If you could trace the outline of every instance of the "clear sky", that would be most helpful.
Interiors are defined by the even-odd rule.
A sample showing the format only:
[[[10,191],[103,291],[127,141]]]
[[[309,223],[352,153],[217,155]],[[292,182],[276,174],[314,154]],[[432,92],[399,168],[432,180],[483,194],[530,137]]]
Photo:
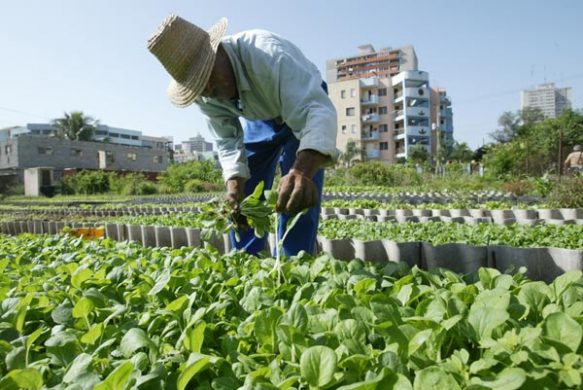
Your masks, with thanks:
[[[519,110],[521,90],[545,82],[556,82],[559,87],[573,87],[573,107],[583,108],[583,0],[483,0],[352,1],[296,0],[205,0],[164,1],[144,0],[0,0],[0,127],[49,121],[71,111],[79,110],[109,126],[140,130],[149,135],[172,136],[177,143],[199,133],[210,139],[204,118],[194,106],[184,109],[175,108],[164,95],[169,77],[156,59],[146,50],[146,40],[168,14],[175,13],[206,29],[224,15],[230,20],[228,33],[254,28],[264,28],[278,33],[296,43],[317,66],[325,78],[325,64],[327,59],[357,54],[358,45],[372,43],[376,49],[414,44],[419,61],[419,69],[429,72],[431,85],[446,88],[453,104],[455,138],[477,148],[497,124],[497,119],[502,112]]]

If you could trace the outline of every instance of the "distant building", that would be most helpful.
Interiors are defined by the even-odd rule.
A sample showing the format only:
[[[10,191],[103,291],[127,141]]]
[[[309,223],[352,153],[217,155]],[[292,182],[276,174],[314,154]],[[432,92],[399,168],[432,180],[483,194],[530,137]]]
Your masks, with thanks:
[[[564,88],[556,88],[554,83],[545,83],[547,84],[542,84],[530,90],[525,90],[521,92],[521,109],[530,108],[535,108],[540,109],[546,118],[556,118],[566,109],[571,107],[572,91],[570,87]]]
[[[155,175],[166,170],[172,149],[172,137],[157,137],[145,136],[139,131],[115,128],[100,125],[97,129],[95,141],[80,141],[57,138],[54,128],[49,124],[28,124],[24,126],[16,126],[0,129],[0,179],[6,182],[17,183],[22,182],[25,169],[41,167],[46,170],[51,170],[51,174],[55,181],[59,181],[65,171],[102,169],[116,171],[136,171]]]
[[[197,136],[189,138],[188,140],[182,142],[181,150],[185,153],[200,152],[198,153],[209,152],[213,152],[213,146],[212,142],[207,142],[203,136],[199,133]]]
[[[453,117],[451,101],[444,89],[429,87],[429,73],[417,70],[417,57],[413,46],[407,46],[397,49],[383,49],[377,53],[370,44],[359,47],[360,53],[354,57],[340,58],[327,61],[327,78],[330,97],[337,111],[338,120],[337,147],[340,151],[344,151],[349,141],[355,141],[362,151],[364,160],[377,160],[395,163],[400,158],[407,158],[410,147],[418,145],[424,146],[430,154],[435,152],[437,145],[437,134],[443,139],[453,139]]]
[[[213,151],[213,146],[212,142],[207,142],[205,138],[199,133],[198,135],[176,145],[175,147],[174,162],[179,163],[190,161],[203,161],[207,160],[218,161],[218,155],[216,151]]]

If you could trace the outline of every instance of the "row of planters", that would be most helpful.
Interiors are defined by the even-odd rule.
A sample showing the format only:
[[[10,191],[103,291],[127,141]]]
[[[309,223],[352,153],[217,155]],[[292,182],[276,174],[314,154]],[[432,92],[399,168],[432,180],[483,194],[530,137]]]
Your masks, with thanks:
[[[320,249],[338,259],[349,260],[356,258],[383,263],[402,261],[426,270],[443,267],[462,273],[473,272],[482,267],[489,266],[503,271],[526,267],[528,276],[533,279],[549,281],[566,271],[583,269],[583,226],[578,225],[558,226],[550,225],[530,226],[466,225],[430,222],[426,224],[409,223],[401,224],[330,220],[322,222],[318,239]],[[111,239],[137,241],[148,247],[166,247],[179,248],[184,246],[199,247],[204,244],[201,235],[202,225],[191,222],[195,219],[177,219],[167,216],[162,218],[152,217],[140,217],[128,223],[105,223],[105,235]],[[67,226],[74,228],[102,225],[98,223],[74,223],[38,221],[15,221],[1,224],[2,232],[9,234],[18,234],[27,232],[55,234]],[[231,250],[229,236],[215,233],[207,240],[223,254]]]
[[[508,275],[487,267],[464,277],[448,271],[425,271],[399,263],[380,264],[357,261],[337,261],[326,255],[318,257],[305,255],[284,259],[281,284],[273,271],[275,259],[254,257],[238,251],[224,256],[209,248],[147,248],[131,243],[119,243],[109,240],[83,240],[66,236],[22,235],[16,237],[0,236],[0,388],[5,389],[179,389],[298,389],[377,390],[386,389],[416,390],[435,389],[579,389],[583,381],[583,325],[583,274],[577,271],[564,274],[550,284],[530,280],[522,274]]]
[[[431,222],[424,224],[408,223],[402,224],[331,220],[322,222],[318,239],[322,250],[336,258],[348,260],[356,258],[379,262],[396,261],[405,261],[411,266],[415,265],[423,269],[432,269],[442,267],[461,273],[473,272],[482,267],[493,267],[503,272],[508,270],[526,267],[526,273],[532,279],[550,281],[566,271],[575,270],[583,270],[583,226],[577,225],[558,226],[552,225],[527,226],[521,225],[502,226],[498,225],[467,225]]]
[[[583,224],[583,209],[501,209],[497,210],[475,209],[390,209],[326,207],[322,210],[322,219],[363,219],[381,222],[388,222],[395,221],[400,223],[409,222],[450,222],[475,224],[476,223],[493,223],[507,225],[515,223],[532,225],[542,223],[559,225],[566,224]]]

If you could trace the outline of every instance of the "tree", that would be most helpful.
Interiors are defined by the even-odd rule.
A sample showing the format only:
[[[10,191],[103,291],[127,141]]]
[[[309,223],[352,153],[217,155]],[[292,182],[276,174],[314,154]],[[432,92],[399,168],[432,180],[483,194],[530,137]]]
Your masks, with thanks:
[[[346,167],[350,167],[356,158],[361,161],[363,160],[363,150],[359,146],[355,140],[349,139],[346,145],[345,151],[341,154],[340,158]]]
[[[522,125],[528,125],[540,122],[545,119],[543,112],[540,108],[530,107],[526,107],[520,111],[519,110],[519,115]]]
[[[411,147],[410,146],[408,153],[408,159],[409,159],[415,163],[423,163],[429,160],[429,153],[424,145],[416,145]]]
[[[470,162],[472,159],[474,153],[467,143],[463,142],[462,143],[454,142],[451,149],[450,155],[450,159],[461,162]]]
[[[501,128],[496,130],[488,135],[499,143],[504,143],[509,142],[515,138],[518,134],[518,129],[520,126],[521,117],[518,114],[510,111],[502,113],[498,120],[498,124]]]
[[[83,112],[77,111],[69,113],[64,113],[64,117],[55,119],[52,123],[57,131],[57,136],[71,140],[88,141],[92,140],[98,123],[92,117],[84,115]]]

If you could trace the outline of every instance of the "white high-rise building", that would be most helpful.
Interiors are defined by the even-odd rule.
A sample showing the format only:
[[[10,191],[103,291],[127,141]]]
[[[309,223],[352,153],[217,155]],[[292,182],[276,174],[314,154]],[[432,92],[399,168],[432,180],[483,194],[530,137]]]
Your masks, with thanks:
[[[407,158],[411,147],[421,145],[431,154],[435,152],[438,134],[443,140],[453,139],[453,116],[450,99],[445,89],[430,87],[428,73],[417,69],[417,57],[412,45],[397,49],[387,48],[376,52],[371,45],[362,45],[357,56],[333,59],[327,62],[327,76],[329,95],[337,111],[338,127],[336,146],[340,151],[344,151],[350,141],[355,142],[361,151],[363,159],[395,162],[402,158]]]
[[[530,90],[525,90],[521,92],[521,109],[530,108],[536,108],[540,109],[546,118],[555,118],[559,116],[565,108],[571,108],[571,101],[572,91],[570,87],[564,88],[556,88],[554,83],[545,83],[547,84],[542,84]]]

